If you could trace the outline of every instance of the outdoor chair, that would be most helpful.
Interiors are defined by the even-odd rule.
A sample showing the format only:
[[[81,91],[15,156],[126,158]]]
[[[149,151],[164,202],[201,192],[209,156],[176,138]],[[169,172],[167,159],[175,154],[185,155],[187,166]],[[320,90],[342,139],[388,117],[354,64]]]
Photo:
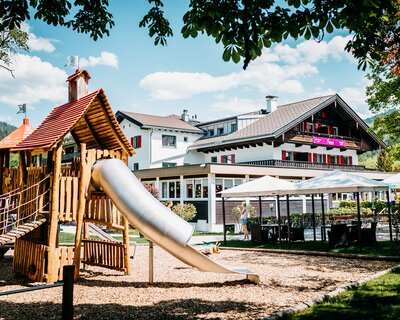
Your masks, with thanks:
[[[290,230],[290,240],[293,241],[305,241],[304,234],[304,227],[291,227]]]
[[[368,228],[362,228],[361,231],[361,244],[364,245],[372,245],[376,243],[377,242],[376,237],[376,231],[377,223],[378,222],[374,221],[372,223],[371,221],[371,226]]]
[[[288,238],[288,225],[283,225],[281,226],[280,235],[282,240],[287,240]]]
[[[355,221],[351,221],[351,226],[348,228],[349,232],[348,239],[350,242],[353,241],[357,241],[358,239],[358,220],[353,220]]]
[[[335,224],[331,225],[331,230],[328,231],[328,243],[330,248],[339,248],[348,246],[349,242],[348,241],[348,228],[346,224]]]

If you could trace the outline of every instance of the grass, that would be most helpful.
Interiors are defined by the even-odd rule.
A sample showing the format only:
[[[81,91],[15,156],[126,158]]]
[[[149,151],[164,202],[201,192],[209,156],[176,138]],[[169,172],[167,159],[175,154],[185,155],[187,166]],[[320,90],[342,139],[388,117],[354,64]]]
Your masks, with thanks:
[[[353,320],[370,319],[395,320],[399,319],[400,309],[400,269],[396,270],[376,279],[367,282],[359,286],[350,289],[325,302],[306,309],[291,316],[286,319],[297,320],[330,319],[330,320],[343,319]]]
[[[353,244],[346,248],[334,249],[329,249],[327,242],[315,241],[296,242],[290,243],[285,241],[280,244],[277,242],[273,242],[263,245],[256,245],[251,243],[251,241],[244,241],[236,239],[227,241],[226,245],[223,244],[224,247],[254,248],[274,249],[289,250],[302,250],[307,251],[330,252],[338,253],[357,254],[361,254],[369,256],[400,256],[400,242],[381,241],[372,246],[364,246],[361,250],[357,244]]]

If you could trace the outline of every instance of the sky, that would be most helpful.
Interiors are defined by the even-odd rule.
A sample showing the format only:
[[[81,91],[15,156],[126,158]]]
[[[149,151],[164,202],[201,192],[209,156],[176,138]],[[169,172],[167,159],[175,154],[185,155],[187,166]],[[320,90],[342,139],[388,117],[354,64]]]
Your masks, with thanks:
[[[128,1],[110,1],[110,10],[114,17],[115,25],[110,31],[110,36],[94,41],[86,34],[79,34],[70,29],[51,26],[36,20],[28,20],[22,27],[31,35],[28,43],[30,52],[18,53],[13,60],[14,79],[6,70],[0,69],[0,120],[18,126],[22,124],[23,114],[16,114],[21,104],[27,104],[27,115],[33,127],[37,127],[55,106],[68,102],[66,77],[74,73],[75,67],[66,66],[68,56],[79,56],[79,69],[86,69],[90,73],[89,92],[103,87],[114,112],[126,111],[158,115],[181,114],[183,109],[187,109],[190,115],[196,115],[201,122],[265,108],[265,95],[278,95],[278,105],[294,102],[325,95],[337,93],[363,118],[370,115],[366,101],[365,88],[368,83],[363,72],[357,69],[357,62],[344,48],[351,35],[342,30],[326,36],[321,43],[311,40],[288,41],[263,50],[262,56],[251,63],[247,69],[243,70],[243,63],[224,62],[222,58],[223,46],[205,35],[194,38],[184,39],[180,32],[183,24],[182,16],[188,9],[188,0],[174,1],[165,1],[165,13],[170,22],[175,36],[168,39],[168,46],[154,46],[147,29],[138,27],[140,21],[149,8],[147,1],[142,0]]]

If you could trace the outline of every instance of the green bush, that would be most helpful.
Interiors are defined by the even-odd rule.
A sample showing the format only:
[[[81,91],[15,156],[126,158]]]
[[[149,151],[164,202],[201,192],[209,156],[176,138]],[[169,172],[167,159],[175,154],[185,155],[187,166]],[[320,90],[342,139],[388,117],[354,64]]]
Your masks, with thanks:
[[[185,203],[187,204],[177,204],[172,207],[171,210],[179,216],[186,221],[190,221],[194,219],[197,213],[197,209],[196,208],[193,204],[189,203]]]
[[[356,208],[357,205],[355,201],[347,200],[345,201],[341,201],[339,205],[339,208]]]

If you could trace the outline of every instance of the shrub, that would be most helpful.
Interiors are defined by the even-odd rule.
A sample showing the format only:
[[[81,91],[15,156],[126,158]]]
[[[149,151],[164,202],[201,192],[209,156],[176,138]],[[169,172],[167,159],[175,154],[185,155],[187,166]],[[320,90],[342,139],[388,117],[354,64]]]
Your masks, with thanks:
[[[189,221],[194,219],[197,213],[197,209],[196,208],[193,204],[189,203],[185,204],[177,204],[172,207],[171,210],[186,221]]]
[[[339,208],[355,208],[357,205],[355,201],[347,200],[345,201],[341,201],[339,205]]]

